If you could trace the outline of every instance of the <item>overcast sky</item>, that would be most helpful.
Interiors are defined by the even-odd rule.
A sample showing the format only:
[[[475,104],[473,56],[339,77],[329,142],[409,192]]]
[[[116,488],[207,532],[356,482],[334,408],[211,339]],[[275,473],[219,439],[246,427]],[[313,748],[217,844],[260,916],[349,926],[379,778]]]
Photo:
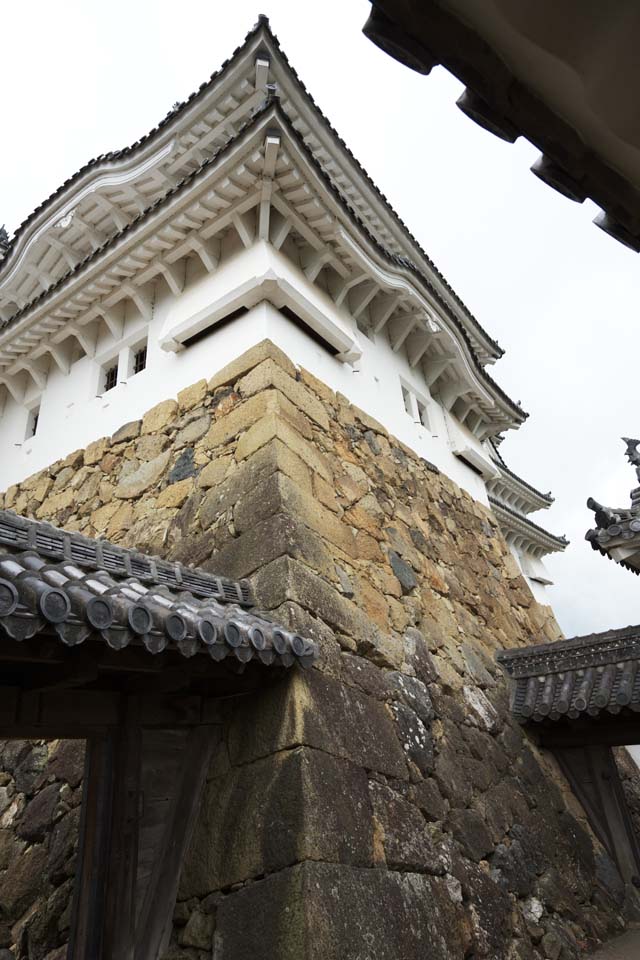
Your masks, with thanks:
[[[589,494],[609,505],[626,505],[636,477],[624,459],[620,436],[640,433],[634,356],[640,353],[640,259],[590,223],[598,209],[590,203],[575,205],[538,181],[529,171],[538,151],[523,139],[509,146],[479,128],[454,106],[462,86],[440,67],[424,78],[394,63],[360,33],[370,7],[367,0],[325,0],[321,5],[275,0],[261,6],[247,0],[112,1],[24,0],[5,9],[0,43],[3,84],[0,162],[0,219],[11,233],[31,210],[90,158],[136,140],[226,60],[262,12],[267,14],[289,57],[320,106],[464,301],[507,353],[491,371],[505,390],[531,414],[521,430],[509,434],[501,449],[511,468],[557,500],[551,509],[534,517],[555,533],[564,533],[573,541],[565,554],[547,561],[557,582],[550,597],[567,636],[640,622],[640,585],[634,575],[594,553],[583,537],[593,518],[584,505]]]

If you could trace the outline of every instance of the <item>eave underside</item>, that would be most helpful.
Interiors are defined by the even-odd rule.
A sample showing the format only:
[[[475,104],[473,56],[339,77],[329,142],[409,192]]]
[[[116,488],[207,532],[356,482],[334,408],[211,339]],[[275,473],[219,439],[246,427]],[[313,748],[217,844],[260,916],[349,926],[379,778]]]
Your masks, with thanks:
[[[0,267],[0,316],[8,320],[72,268],[173,190],[185,177],[191,175],[229,142],[265,99],[272,84],[276,83],[284,110],[317,163],[344,200],[388,254],[414,261],[447,311],[463,327],[481,364],[495,360],[503,353],[457,297],[322,114],[286,58],[263,17],[242,45],[214,76],[135,145],[90,162],[37,209],[18,229]]]
[[[457,102],[463,112],[492,133],[512,143],[522,134],[543,152],[531,171],[566,197],[581,202],[589,196],[604,211],[594,220],[599,227],[636,251],[640,249],[640,142],[637,131],[634,91],[638,85],[637,45],[640,34],[640,15],[630,6],[620,13],[607,6],[577,4],[569,18],[565,6],[544,5],[544,16],[537,5],[490,5],[422,0],[374,0],[373,14],[364,31],[388,53],[424,74],[441,63],[468,87]]]
[[[409,364],[423,370],[429,389],[460,417],[462,406],[469,428],[481,437],[518,425],[527,415],[502,392],[483,368],[464,329],[445,310],[422,275],[410,264],[393,256],[372,237],[323,172],[277,101],[266,102],[234,139],[155,204],[40,295],[37,301],[17,313],[0,337],[0,380],[18,401],[28,376],[42,386],[50,361],[68,369],[67,342],[77,342],[89,356],[100,326],[117,337],[126,302],[143,317],[150,315],[154,283],[160,278],[175,297],[183,291],[185,258],[196,258],[208,273],[218,268],[221,241],[229,230],[234,230],[245,248],[262,239],[289,254],[312,282],[321,283],[337,307],[346,311],[367,334],[386,333],[393,350],[405,350]]]

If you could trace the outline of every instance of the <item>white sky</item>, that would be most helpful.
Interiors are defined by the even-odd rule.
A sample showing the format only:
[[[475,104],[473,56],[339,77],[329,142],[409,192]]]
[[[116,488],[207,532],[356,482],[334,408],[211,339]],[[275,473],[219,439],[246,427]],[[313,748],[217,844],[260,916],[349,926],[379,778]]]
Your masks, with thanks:
[[[593,552],[583,538],[592,518],[584,503],[589,495],[609,505],[625,505],[636,477],[624,459],[620,436],[640,433],[633,356],[640,352],[638,256],[606,236],[590,222],[597,210],[589,201],[580,207],[561,197],[528,172],[538,152],[523,139],[509,146],[480,129],[454,106],[462,86],[440,67],[424,79],[379,52],[360,32],[371,5],[365,0],[326,0],[321,4],[274,0],[264,7],[248,0],[110,1],[82,0],[25,0],[4,9],[0,47],[3,85],[0,162],[0,219],[10,232],[52,191],[91,157],[135,141],[221,65],[264,11],[286,52],[315,99],[458,293],[507,354],[491,371],[503,388],[532,414],[520,431],[509,434],[501,449],[510,467],[541,489],[554,491],[556,504],[533,518],[573,541],[565,554],[547,561],[557,581],[551,595],[562,628],[570,635],[640,622],[640,586],[634,575]]]

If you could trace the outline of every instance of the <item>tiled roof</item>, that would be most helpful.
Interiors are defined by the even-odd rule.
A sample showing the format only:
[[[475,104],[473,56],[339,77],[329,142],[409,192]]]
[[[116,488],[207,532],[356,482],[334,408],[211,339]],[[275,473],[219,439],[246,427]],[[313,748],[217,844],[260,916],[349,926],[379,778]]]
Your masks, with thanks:
[[[495,442],[490,443],[492,453],[492,457],[502,470],[518,483],[534,494],[547,502],[549,506],[554,503],[554,498],[551,492],[543,493],[527,481],[521,477],[507,465]]]
[[[587,507],[595,513],[595,527],[587,531],[584,538],[591,543],[592,548],[599,551],[637,574],[640,570],[640,486],[632,490],[630,495],[631,503],[627,508],[608,508],[592,498],[587,499]],[[638,440],[627,438],[622,438],[627,446],[626,455],[629,460],[636,468],[636,477],[640,482],[640,454],[637,450]]]
[[[516,521],[522,523],[529,528],[535,533],[543,536],[553,543],[558,550],[563,550],[568,546],[569,542],[566,537],[553,534],[531,520],[528,515],[524,515],[513,509],[489,494],[488,497],[489,502],[494,509],[502,510]]]
[[[36,216],[91,169],[105,163],[111,163],[130,156],[170,124],[178,122],[181,115],[196,101],[204,96],[250,44],[259,32],[263,29],[304,96],[308,99],[319,120],[337,141],[376,195],[460,309],[490,347],[495,358],[502,357],[504,349],[489,335],[426,253],[397,212],[337,132],[320,108],[302,81],[283,50],[278,39],[271,29],[268,18],[261,14],[256,24],[249,32],[243,41],[217,71],[183,102],[178,102],[166,116],[144,136],[127,147],[101,155],[87,162],[48,197],[37,206],[18,227],[7,246],[5,260],[7,264],[16,243]]]
[[[317,656],[316,644],[282,628],[266,615],[253,610],[249,583],[217,577],[205,571],[163,561],[102,541],[97,541],[0,510],[0,632],[20,642],[43,632],[56,634],[67,647],[76,646],[91,636],[98,636],[115,651],[131,645],[141,645],[154,654],[173,647],[186,657],[207,653],[216,662],[232,655],[243,664],[253,659],[269,664],[309,666]]]
[[[543,645],[536,645],[516,650],[501,651],[496,660],[512,680],[511,707],[514,716],[521,722],[538,722],[595,717],[602,713],[617,714],[626,708],[640,713],[640,625]]]
[[[388,262],[409,271],[421,282],[425,284],[447,312],[470,353],[476,372],[509,408],[517,423],[522,423],[529,415],[519,404],[515,403],[496,382],[482,365],[479,360],[468,333],[455,315],[451,313],[427,276],[410,260],[393,254],[372,235],[357,213],[348,203],[323,170],[281,107],[277,97],[272,96],[242,125],[236,137],[228,141],[219,151],[208,158],[194,171],[188,175],[148,208],[83,259],[0,326],[0,331],[12,326],[36,306],[45,302],[52,295],[99,258],[102,254],[135,229],[154,211],[160,209],[217,162],[245,135],[249,133],[269,111],[273,110],[285,130],[297,143],[326,185],[350,217],[378,249]]]

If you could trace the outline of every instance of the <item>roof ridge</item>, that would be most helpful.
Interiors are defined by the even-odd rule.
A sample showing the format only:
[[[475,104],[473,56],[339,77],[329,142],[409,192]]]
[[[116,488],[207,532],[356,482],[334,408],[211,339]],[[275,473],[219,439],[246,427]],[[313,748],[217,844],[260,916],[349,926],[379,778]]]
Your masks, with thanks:
[[[134,577],[143,582],[150,582],[188,591],[196,595],[239,604],[246,607],[254,605],[248,580],[238,581],[216,575],[197,567],[186,566],[178,561],[170,561],[113,543],[105,539],[95,539],[74,531],[66,531],[45,521],[22,517],[14,512],[0,509],[0,544],[30,550],[53,559],[70,561],[79,566],[108,572],[113,576]]]

